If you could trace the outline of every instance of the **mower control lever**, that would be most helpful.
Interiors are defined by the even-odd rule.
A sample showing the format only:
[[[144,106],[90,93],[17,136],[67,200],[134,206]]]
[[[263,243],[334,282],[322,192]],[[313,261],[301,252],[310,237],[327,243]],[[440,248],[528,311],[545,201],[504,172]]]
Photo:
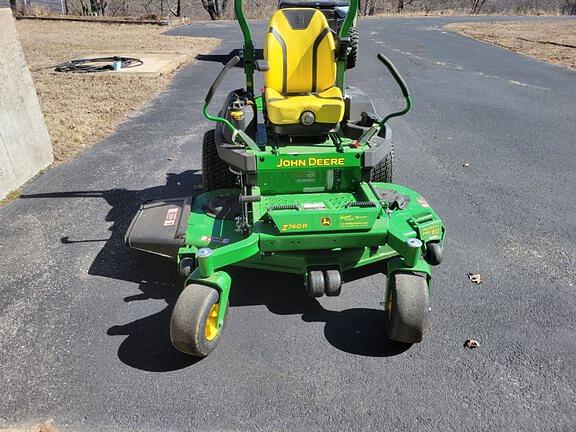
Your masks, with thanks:
[[[208,107],[214,94],[228,71],[241,61],[240,56],[233,56],[226,64],[220,72],[206,95],[203,111],[204,116],[209,120],[222,123],[228,127],[232,133],[232,138],[235,143],[247,146],[256,153],[260,152],[258,145],[243,131],[237,128],[228,120],[219,116],[215,116],[208,113]]]
[[[393,63],[385,56],[381,52],[377,56],[378,60],[379,60],[387,67],[389,71],[396,81],[401,89],[403,96],[406,98],[410,97],[409,91],[407,86],[404,80],[401,76]]]
[[[210,88],[205,98],[205,107],[209,104],[216,90],[225,76],[229,69],[230,69],[240,62],[240,56],[234,56],[228,61],[222,70],[221,70],[216,79]]]
[[[406,102],[406,106],[403,110],[386,115],[379,123],[380,128],[386,128],[386,123],[390,118],[401,116],[409,112],[412,104],[411,97],[407,86],[404,80],[392,62],[385,56],[380,52],[377,57],[388,69],[391,74],[396,81],[400,88],[402,93],[405,98]]]
[[[386,124],[389,119],[403,115],[409,112],[412,104],[411,97],[407,85],[392,62],[380,52],[377,56],[378,60],[382,62],[387,68],[399,86],[406,101],[406,106],[403,110],[386,115],[379,123],[376,123],[366,131],[362,135],[357,141],[362,145],[366,144],[373,136],[377,134],[383,138],[386,138]]]

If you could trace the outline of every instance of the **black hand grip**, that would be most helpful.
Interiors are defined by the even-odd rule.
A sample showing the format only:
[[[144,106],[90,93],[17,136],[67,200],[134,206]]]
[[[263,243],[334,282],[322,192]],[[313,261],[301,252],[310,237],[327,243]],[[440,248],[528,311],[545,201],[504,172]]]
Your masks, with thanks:
[[[234,56],[228,61],[224,67],[220,72],[210,88],[206,96],[205,101],[205,105],[209,104],[216,90],[225,76],[229,69],[235,66],[241,60],[239,56]]]
[[[380,53],[376,56],[387,68],[398,84],[401,89],[403,96],[406,98],[410,96],[408,88],[405,82],[394,65],[386,56]]]

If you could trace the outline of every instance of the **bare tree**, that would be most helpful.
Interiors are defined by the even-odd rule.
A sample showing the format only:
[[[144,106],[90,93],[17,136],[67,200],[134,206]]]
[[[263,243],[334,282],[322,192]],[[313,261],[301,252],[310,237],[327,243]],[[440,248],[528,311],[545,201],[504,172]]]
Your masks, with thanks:
[[[472,6],[470,12],[472,14],[479,14],[486,0],[472,0]]]
[[[359,5],[359,11],[358,13],[365,16],[370,15],[374,15],[375,12],[376,0],[364,0],[363,7],[361,6],[363,5]]]
[[[399,13],[403,12],[405,6],[408,6],[413,4],[414,0],[397,0],[396,12]]]
[[[228,0],[223,0],[220,4],[220,0],[201,0],[203,6],[210,16],[211,20],[217,20],[222,18],[226,10]]]
[[[172,14],[178,17],[180,17],[182,14],[182,9],[181,0],[176,0],[176,3],[175,8],[171,6],[169,2],[167,3],[168,7],[168,8]],[[162,7],[163,9],[163,5],[162,3]]]
[[[570,2],[570,0],[566,0],[566,3],[562,6],[561,13],[567,15],[576,15],[576,1],[574,1]]]

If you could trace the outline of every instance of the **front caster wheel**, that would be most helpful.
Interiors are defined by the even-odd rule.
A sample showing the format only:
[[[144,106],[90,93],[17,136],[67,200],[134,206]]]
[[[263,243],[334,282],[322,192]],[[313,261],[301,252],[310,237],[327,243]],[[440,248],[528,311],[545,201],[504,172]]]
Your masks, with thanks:
[[[306,287],[307,293],[310,297],[315,298],[323,296],[325,292],[325,280],[323,272],[319,270],[313,270],[308,273],[308,277]]]
[[[442,262],[443,256],[443,249],[439,242],[435,241],[431,241],[427,243],[426,248],[425,259],[429,264],[434,266],[438,265]]]
[[[224,326],[219,329],[217,325],[217,318],[219,310],[219,294],[217,290],[211,287],[195,284],[190,284],[183,290],[178,299],[172,313],[170,325],[170,335],[173,346],[178,350],[187,354],[200,357],[206,356],[214,350],[218,344]]]
[[[324,271],[325,285],[326,296],[336,296],[340,295],[342,286],[342,281],[341,274],[339,270],[328,270]]]
[[[427,325],[429,310],[428,283],[426,277],[411,273],[396,272],[390,276],[389,287],[386,298],[386,329],[388,337],[392,340],[405,343],[416,343],[421,341],[427,329]]]

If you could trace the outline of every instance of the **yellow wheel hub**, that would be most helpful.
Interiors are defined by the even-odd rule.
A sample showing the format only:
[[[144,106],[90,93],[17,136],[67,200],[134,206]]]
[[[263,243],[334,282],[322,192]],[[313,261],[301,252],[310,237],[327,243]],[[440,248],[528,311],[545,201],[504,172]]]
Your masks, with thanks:
[[[205,338],[209,341],[215,339],[219,332],[217,320],[219,309],[219,304],[213,304],[208,314],[205,326]]]

